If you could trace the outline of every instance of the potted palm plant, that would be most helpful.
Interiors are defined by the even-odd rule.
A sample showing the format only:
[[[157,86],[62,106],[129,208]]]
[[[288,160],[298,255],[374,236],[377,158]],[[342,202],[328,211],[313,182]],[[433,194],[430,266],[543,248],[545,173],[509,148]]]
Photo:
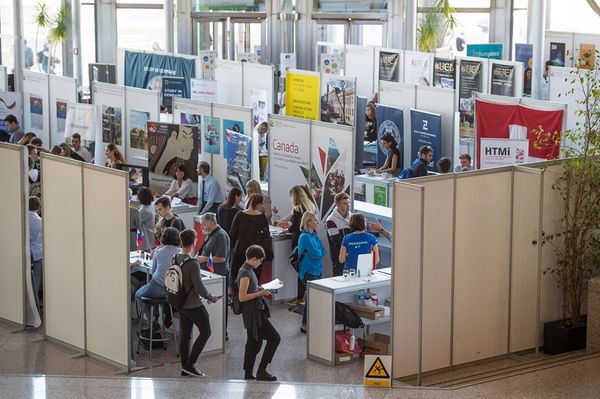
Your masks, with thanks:
[[[544,352],[555,354],[585,348],[586,332],[586,320],[582,310],[589,279],[598,273],[600,261],[600,69],[588,71],[578,68],[569,79],[572,87],[563,95],[569,96],[578,91],[580,110],[577,112],[581,120],[574,129],[562,133],[569,146],[563,149],[565,159],[562,163],[562,169],[551,188],[560,196],[564,207],[557,232],[542,232],[542,245],[548,244],[552,245],[557,265],[544,270],[554,277],[562,294],[565,318],[544,324]],[[536,133],[536,146],[543,146],[560,141],[562,136],[557,132],[545,132],[540,128]],[[596,62],[600,61],[600,54],[596,54]]]
[[[417,44],[419,51],[433,53],[439,48],[443,47],[445,39],[448,33],[454,29],[456,25],[456,21],[454,17],[455,10],[450,4],[450,0],[434,0],[432,7],[423,13],[417,29]]]

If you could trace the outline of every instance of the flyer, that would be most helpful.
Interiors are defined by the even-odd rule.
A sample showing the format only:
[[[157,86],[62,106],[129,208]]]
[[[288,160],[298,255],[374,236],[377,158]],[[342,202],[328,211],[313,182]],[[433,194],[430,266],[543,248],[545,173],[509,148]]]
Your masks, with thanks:
[[[565,54],[566,52],[565,47],[566,47],[565,43],[554,42],[550,42],[550,60],[554,66],[565,67]]]
[[[595,68],[596,49],[595,44],[585,44],[581,43],[579,47],[579,68],[591,70]]]
[[[398,82],[400,81],[400,53],[391,52],[379,51],[379,80]]]
[[[220,154],[221,131],[220,124],[220,120],[221,119],[207,116],[204,116],[204,122],[202,131],[203,141],[202,147],[206,153],[215,154]]]
[[[483,83],[482,76],[482,62],[478,61],[465,60],[461,60],[460,65],[459,96],[460,130],[461,137],[473,137],[474,111],[474,100],[476,92],[481,92]]]
[[[436,58],[434,59],[433,82],[433,86],[436,87],[454,89],[456,80],[456,61],[447,59]]]
[[[515,68],[514,65],[508,65],[504,64],[492,63],[492,67],[491,74],[492,72],[491,86],[490,90],[491,94],[504,96],[509,96],[513,97],[515,93],[514,86],[515,77],[514,76],[514,72]]]

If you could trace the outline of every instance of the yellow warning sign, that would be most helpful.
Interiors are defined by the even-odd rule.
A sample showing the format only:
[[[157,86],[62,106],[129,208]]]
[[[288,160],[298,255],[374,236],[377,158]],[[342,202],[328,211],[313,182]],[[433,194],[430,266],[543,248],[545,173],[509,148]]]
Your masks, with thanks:
[[[366,355],[365,358],[364,370],[365,370],[364,384],[370,386],[391,387],[391,376],[389,370],[391,370],[391,356],[382,356]]]

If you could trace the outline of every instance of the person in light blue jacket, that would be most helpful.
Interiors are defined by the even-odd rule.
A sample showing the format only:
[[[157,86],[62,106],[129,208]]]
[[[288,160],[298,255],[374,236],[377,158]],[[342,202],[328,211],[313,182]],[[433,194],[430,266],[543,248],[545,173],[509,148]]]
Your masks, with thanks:
[[[306,285],[308,281],[317,280],[321,278],[322,274],[322,259],[326,254],[325,249],[318,236],[316,230],[319,222],[314,212],[307,211],[303,215],[301,221],[301,228],[302,232],[299,237],[298,245],[299,265],[299,272],[301,281]],[[307,290],[304,297],[305,304],[302,321],[301,332],[306,333],[307,309],[308,305],[306,301]]]

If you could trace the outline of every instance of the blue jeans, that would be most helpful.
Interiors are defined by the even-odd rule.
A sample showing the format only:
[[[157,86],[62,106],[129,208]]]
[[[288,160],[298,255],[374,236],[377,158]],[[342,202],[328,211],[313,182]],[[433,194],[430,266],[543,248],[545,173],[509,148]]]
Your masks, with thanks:
[[[307,321],[307,314],[308,304],[307,300],[308,290],[308,284],[307,286],[308,281],[318,280],[321,279],[322,274],[317,276],[309,273],[305,273],[304,276],[304,283],[306,287],[306,289],[304,295],[304,304],[305,302],[302,320],[302,326],[305,326]]]
[[[141,300],[141,297],[156,298],[158,299],[166,297],[166,293],[165,288],[160,286],[152,281],[149,282],[149,283],[139,288],[135,294],[135,299],[139,307],[143,309],[145,315],[149,323],[152,319],[150,313],[150,306],[146,306]]]

